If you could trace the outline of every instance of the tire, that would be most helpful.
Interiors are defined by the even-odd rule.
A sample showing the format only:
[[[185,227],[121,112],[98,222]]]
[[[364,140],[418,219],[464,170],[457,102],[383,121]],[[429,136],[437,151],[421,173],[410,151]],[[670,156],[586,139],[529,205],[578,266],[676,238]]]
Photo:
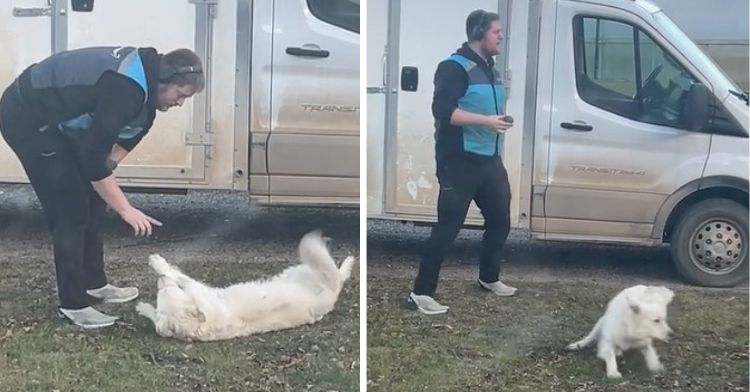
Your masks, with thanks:
[[[748,209],[735,201],[724,199],[709,199],[701,201],[690,207],[679,217],[672,235],[671,250],[673,260],[678,271],[689,281],[698,285],[714,287],[732,287],[748,279],[748,217]]]

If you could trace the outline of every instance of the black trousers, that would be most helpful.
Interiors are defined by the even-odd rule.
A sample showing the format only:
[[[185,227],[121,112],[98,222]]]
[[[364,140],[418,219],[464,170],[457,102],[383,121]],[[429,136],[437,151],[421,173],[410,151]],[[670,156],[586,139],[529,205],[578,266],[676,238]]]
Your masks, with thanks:
[[[41,204],[52,235],[58,294],[61,308],[77,309],[92,305],[93,300],[84,290],[104,286],[107,282],[103,261],[103,243],[100,231],[102,220],[106,210],[106,204],[94,190],[91,184],[82,177],[71,142],[55,128],[46,127],[22,100],[15,82],[5,91],[0,99],[0,133],[19,159]]]
[[[453,242],[463,224],[472,200],[478,205],[484,218],[484,231],[481,248],[479,278],[486,283],[498,282],[500,270],[500,256],[510,230],[510,187],[506,170],[500,157],[487,158],[475,157],[465,154],[438,161],[437,172],[440,188],[437,206],[438,222],[433,228],[422,257],[413,290],[414,294],[433,296],[436,290],[441,265],[447,251]]]

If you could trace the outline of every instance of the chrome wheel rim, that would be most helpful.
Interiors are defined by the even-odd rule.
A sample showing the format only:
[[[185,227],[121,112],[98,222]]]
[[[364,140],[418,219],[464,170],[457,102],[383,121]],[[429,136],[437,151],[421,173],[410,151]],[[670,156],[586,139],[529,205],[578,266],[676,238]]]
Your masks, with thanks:
[[[690,254],[693,262],[702,271],[712,274],[726,274],[739,267],[747,251],[742,235],[737,225],[730,221],[721,219],[711,219],[698,226],[691,236],[690,244],[691,250]]]

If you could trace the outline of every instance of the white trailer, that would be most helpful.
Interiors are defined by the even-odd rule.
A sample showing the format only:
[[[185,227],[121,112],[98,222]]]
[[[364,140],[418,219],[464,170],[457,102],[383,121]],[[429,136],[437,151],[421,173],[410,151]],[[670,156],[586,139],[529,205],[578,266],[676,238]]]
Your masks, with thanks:
[[[482,0],[467,2],[420,0],[368,2],[367,68],[368,122],[367,210],[369,218],[435,223],[438,185],[434,165],[434,121],[429,110],[433,92],[432,79],[437,65],[466,40],[464,25],[467,14],[477,8],[498,12],[505,36],[504,48],[495,61],[506,82],[506,113],[515,117],[515,126],[506,134],[503,159],[509,173],[512,192],[511,211],[512,227],[528,230],[535,239],[629,244],[653,246],[671,242],[676,266],[690,282],[713,286],[733,285],[748,277],[748,97],[653,3],[642,0]],[[465,223],[475,227],[483,222],[474,205]]]
[[[165,1],[137,0],[97,0],[91,12],[74,12],[67,0],[0,0],[0,81],[3,89],[27,66],[57,52],[80,47],[103,45],[152,46],[163,52],[182,47],[194,50],[203,59],[207,80],[206,89],[181,108],[159,115],[151,132],[115,172],[122,186],[134,189],[154,189],[179,192],[189,189],[230,189],[247,192],[261,204],[324,205],[357,206],[359,196],[359,0],[181,0]],[[18,161],[4,141],[0,141],[0,182],[25,183],[27,179]]]

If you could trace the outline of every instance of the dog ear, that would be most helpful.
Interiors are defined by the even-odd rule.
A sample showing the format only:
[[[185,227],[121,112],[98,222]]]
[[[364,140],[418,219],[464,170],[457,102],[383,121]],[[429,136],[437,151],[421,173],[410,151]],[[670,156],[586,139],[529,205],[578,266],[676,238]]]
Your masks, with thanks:
[[[666,304],[670,304],[672,301],[674,296],[674,292],[668,288],[662,287],[661,289],[663,297],[664,297]]]
[[[627,296],[626,299],[628,304],[630,308],[634,313],[635,314],[639,314],[640,310],[640,307],[638,302],[633,300],[630,296]]]
[[[647,289],[647,293],[653,298],[655,297],[661,300],[666,304],[670,304],[672,301],[674,296],[674,292],[666,287],[660,286],[652,286]]]
[[[202,323],[206,321],[206,318],[204,313],[200,311],[197,307],[191,307],[187,314],[192,317],[196,319],[200,322]]]

